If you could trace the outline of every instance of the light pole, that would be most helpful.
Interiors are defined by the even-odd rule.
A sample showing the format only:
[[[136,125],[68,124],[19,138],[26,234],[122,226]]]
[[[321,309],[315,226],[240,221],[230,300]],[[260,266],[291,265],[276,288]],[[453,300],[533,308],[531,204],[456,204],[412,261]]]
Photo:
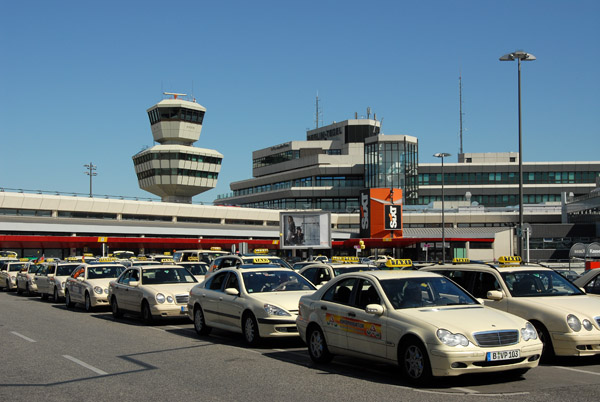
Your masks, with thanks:
[[[516,51],[499,57],[499,61],[513,61],[516,59],[518,62],[518,138],[519,146],[518,144],[519,154],[519,224],[517,232],[519,238],[518,245],[518,255],[522,257],[523,251],[523,177],[522,160],[523,162],[522,153],[522,134],[521,111],[521,61],[531,61],[536,60],[536,57],[523,51]]]
[[[432,156],[436,157],[441,158],[441,165],[442,187],[442,263],[445,264],[445,207],[444,200],[445,196],[444,191],[444,158],[452,155],[448,153],[437,153]]]
[[[91,161],[89,164],[82,165],[88,169],[88,171],[84,172],[87,176],[88,174],[90,178],[90,193],[89,197],[92,198],[92,177],[97,175],[98,174],[94,171],[97,169],[97,166],[93,165]]]

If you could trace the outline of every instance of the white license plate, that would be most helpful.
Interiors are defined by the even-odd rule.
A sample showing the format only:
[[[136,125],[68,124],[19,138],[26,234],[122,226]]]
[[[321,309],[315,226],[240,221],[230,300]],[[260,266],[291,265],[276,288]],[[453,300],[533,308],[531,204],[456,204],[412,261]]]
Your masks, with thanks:
[[[497,361],[515,359],[520,357],[520,350],[510,350],[506,351],[488,352],[486,355],[486,361]]]

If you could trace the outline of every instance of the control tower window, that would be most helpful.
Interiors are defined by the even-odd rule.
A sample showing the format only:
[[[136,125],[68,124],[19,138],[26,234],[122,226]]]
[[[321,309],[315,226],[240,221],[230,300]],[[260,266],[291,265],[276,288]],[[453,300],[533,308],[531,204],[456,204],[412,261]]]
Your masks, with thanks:
[[[151,125],[164,121],[185,121],[198,124],[202,124],[205,112],[197,110],[177,107],[159,107],[148,112]]]

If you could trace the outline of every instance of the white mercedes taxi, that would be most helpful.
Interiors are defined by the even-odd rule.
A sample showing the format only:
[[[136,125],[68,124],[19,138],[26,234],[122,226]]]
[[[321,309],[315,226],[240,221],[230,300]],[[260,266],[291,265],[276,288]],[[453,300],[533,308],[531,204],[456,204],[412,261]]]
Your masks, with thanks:
[[[136,314],[141,314],[142,319],[147,323],[151,323],[155,318],[164,317],[182,317],[187,315],[187,305],[190,289],[198,283],[191,273],[185,268],[180,266],[158,264],[160,265],[148,265],[134,266],[125,270],[117,279],[110,282],[108,289],[108,299],[111,306],[113,316],[118,319],[126,312]]]
[[[43,300],[46,300],[51,294],[53,297],[55,302],[64,297],[64,289],[67,279],[71,274],[74,269],[80,265],[80,263],[70,263],[56,262],[52,261],[43,263],[43,267],[37,272],[34,278],[37,287],[37,291]]]
[[[297,325],[301,337],[307,344],[310,358],[317,363],[326,363],[336,354],[353,356],[398,364],[407,380],[416,384],[426,384],[434,376],[455,376],[470,373],[509,371],[514,375],[521,375],[538,364],[542,351],[542,345],[532,324],[519,317],[486,307],[445,277],[431,273],[416,271],[369,271],[345,274],[333,279],[313,294],[300,298]]]
[[[456,282],[476,297],[482,298],[486,306],[511,313],[528,320],[536,327],[538,334],[544,345],[544,359],[551,359],[554,355],[567,356],[581,356],[600,355],[600,298],[586,294],[579,288],[551,268],[534,265],[521,265],[520,257],[501,257],[498,265],[469,262],[460,262],[453,265],[440,265],[424,268],[424,270],[440,273]]]
[[[113,263],[100,263],[96,264],[82,264],[72,272],[71,276],[66,280],[65,291],[65,303],[67,308],[71,308],[77,303],[83,304],[86,311],[90,312],[94,308],[100,306],[108,306],[108,288],[109,282],[118,278],[125,269],[124,265]]]
[[[29,296],[37,292],[37,286],[34,280],[35,274],[42,268],[42,264],[36,264],[32,262],[25,267],[17,274],[16,283],[17,293],[20,294],[24,292]]]
[[[8,261],[3,263],[0,268],[0,287],[2,287],[7,291],[15,290],[17,287],[17,283],[16,281],[18,273],[29,265],[29,259],[23,259],[20,261]]]
[[[193,320],[196,332],[200,335],[207,335],[213,327],[243,334],[247,344],[257,345],[262,338],[298,336],[296,321],[298,302],[301,296],[311,294],[317,289],[302,276],[292,270],[276,265],[258,265],[250,264],[232,268],[222,269],[191,290],[188,305],[188,315]]]

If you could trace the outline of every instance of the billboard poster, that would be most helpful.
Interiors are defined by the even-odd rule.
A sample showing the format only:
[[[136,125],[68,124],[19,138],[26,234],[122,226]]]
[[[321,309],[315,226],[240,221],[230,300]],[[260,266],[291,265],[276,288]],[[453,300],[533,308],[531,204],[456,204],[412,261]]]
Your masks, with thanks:
[[[403,237],[402,207],[402,189],[378,188],[371,188],[361,190],[359,201],[360,207],[360,238],[399,238]]]
[[[370,192],[367,188],[366,190],[361,190],[360,195],[359,201],[360,207],[360,236],[362,237],[371,238],[370,228],[371,230],[370,213]]]
[[[326,212],[282,212],[280,215],[280,225],[282,238],[280,244],[282,249],[331,248],[331,224],[330,213]]]

